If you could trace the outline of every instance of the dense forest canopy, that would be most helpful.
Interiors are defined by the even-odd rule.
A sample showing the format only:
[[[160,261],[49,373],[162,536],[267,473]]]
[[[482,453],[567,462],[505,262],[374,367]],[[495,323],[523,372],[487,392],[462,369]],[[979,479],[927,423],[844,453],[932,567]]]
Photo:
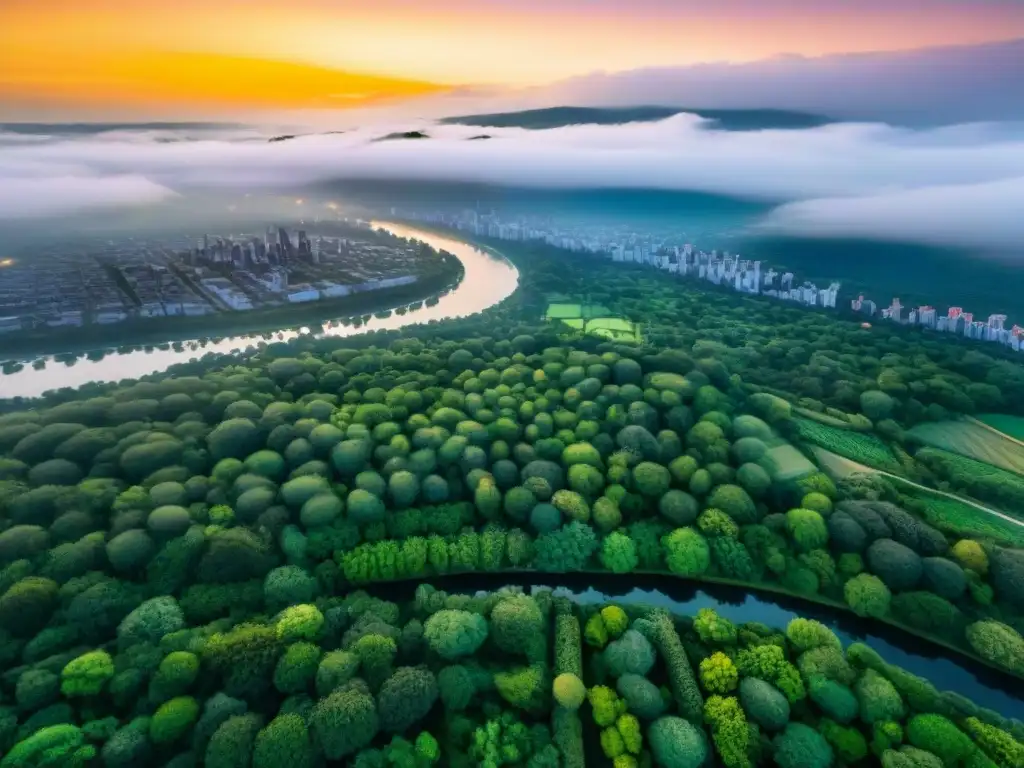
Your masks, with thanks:
[[[31,401],[8,401],[0,423],[0,738],[1,766],[313,766],[582,766],[696,768],[713,758],[729,768],[757,765],[1021,766],[1023,725],[890,665],[865,645],[846,648],[820,623],[798,619],[785,629],[733,623],[708,610],[688,618],[616,605],[581,607],[545,594],[508,590],[468,597],[421,587],[412,601],[392,602],[372,595],[373,584],[461,574],[470,590],[474,573],[599,571],[626,580],[637,570],[774,589],[889,624],[1024,679],[1024,553],[1014,517],[971,506],[954,520],[946,509],[959,491],[1007,508],[1016,506],[1014,475],[969,488],[961,465],[923,445],[912,429],[974,412],[1021,410],[1024,367],[960,343],[696,287],[652,273],[525,246],[507,250],[521,271],[521,289],[500,305],[473,317],[349,338],[271,342],[237,356],[210,356],[140,380],[55,391]],[[539,321],[555,292],[641,324],[642,343],[618,343]],[[816,451],[837,435],[856,450],[884,454],[888,474],[822,472]]]

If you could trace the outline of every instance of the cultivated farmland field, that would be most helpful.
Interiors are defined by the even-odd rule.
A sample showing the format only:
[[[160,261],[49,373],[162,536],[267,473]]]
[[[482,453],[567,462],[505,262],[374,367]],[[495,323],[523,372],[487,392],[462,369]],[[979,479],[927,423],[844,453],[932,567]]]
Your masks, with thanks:
[[[899,474],[901,470],[901,466],[883,442],[875,436],[829,426],[816,421],[797,417],[794,421],[798,426],[800,437],[808,442],[868,466]]]
[[[1019,474],[1024,475],[1024,447],[996,433],[982,425],[963,420],[959,421],[934,422],[918,424],[907,432],[927,445],[954,453]]]
[[[907,494],[924,502],[926,520],[941,530],[957,535],[969,538],[989,538],[1016,547],[1024,547],[1024,527],[1020,526],[994,515],[988,515],[969,505],[947,497],[915,491]]]
[[[1014,439],[1024,441],[1024,418],[1020,417],[1000,414],[984,414],[976,417],[977,420],[1002,433]]]

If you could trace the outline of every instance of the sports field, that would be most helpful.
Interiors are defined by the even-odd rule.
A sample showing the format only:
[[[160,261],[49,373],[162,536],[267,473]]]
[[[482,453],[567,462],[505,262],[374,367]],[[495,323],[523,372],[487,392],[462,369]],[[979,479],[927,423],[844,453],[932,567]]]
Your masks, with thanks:
[[[916,425],[907,432],[927,445],[970,458],[1015,473],[1024,475],[1024,446],[1002,436],[980,424],[965,420],[930,422]]]
[[[639,343],[642,339],[639,325],[623,318],[612,316],[607,308],[599,305],[564,303],[551,303],[545,313],[544,320],[551,322],[559,322],[583,334],[598,336],[616,341],[629,341]]]

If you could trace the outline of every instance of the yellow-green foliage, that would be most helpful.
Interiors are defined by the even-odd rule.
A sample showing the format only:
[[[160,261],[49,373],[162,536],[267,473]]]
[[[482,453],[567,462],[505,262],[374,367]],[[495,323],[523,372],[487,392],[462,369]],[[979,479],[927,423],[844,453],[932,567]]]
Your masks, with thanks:
[[[609,605],[601,609],[600,615],[608,635],[612,638],[617,638],[628,628],[629,622],[628,617],[625,612],[619,606]]]
[[[603,618],[600,613],[595,613],[587,621],[584,631],[584,638],[588,644],[599,649],[603,649],[609,640],[609,634]]]
[[[553,695],[558,704],[570,710],[577,710],[586,698],[587,693],[585,685],[575,674],[563,673],[556,677],[553,683]]]

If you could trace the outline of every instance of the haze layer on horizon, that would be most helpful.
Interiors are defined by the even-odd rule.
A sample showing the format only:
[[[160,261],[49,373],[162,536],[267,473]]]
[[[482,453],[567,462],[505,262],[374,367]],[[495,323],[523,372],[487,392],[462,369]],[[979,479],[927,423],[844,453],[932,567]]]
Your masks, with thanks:
[[[595,73],[690,66],[708,61],[739,64],[787,56],[813,57],[874,51],[910,51],[937,46],[974,45],[1024,36],[1024,5],[1016,0],[860,0],[857,4],[832,0],[634,0],[628,4],[608,0],[377,0],[373,4],[346,0],[180,0],[172,4],[156,0],[6,0],[0,7],[0,28],[6,32],[0,51],[0,97],[6,119],[94,120],[237,114],[253,110],[340,109],[414,100],[439,94],[508,95],[508,89],[542,86]]]

